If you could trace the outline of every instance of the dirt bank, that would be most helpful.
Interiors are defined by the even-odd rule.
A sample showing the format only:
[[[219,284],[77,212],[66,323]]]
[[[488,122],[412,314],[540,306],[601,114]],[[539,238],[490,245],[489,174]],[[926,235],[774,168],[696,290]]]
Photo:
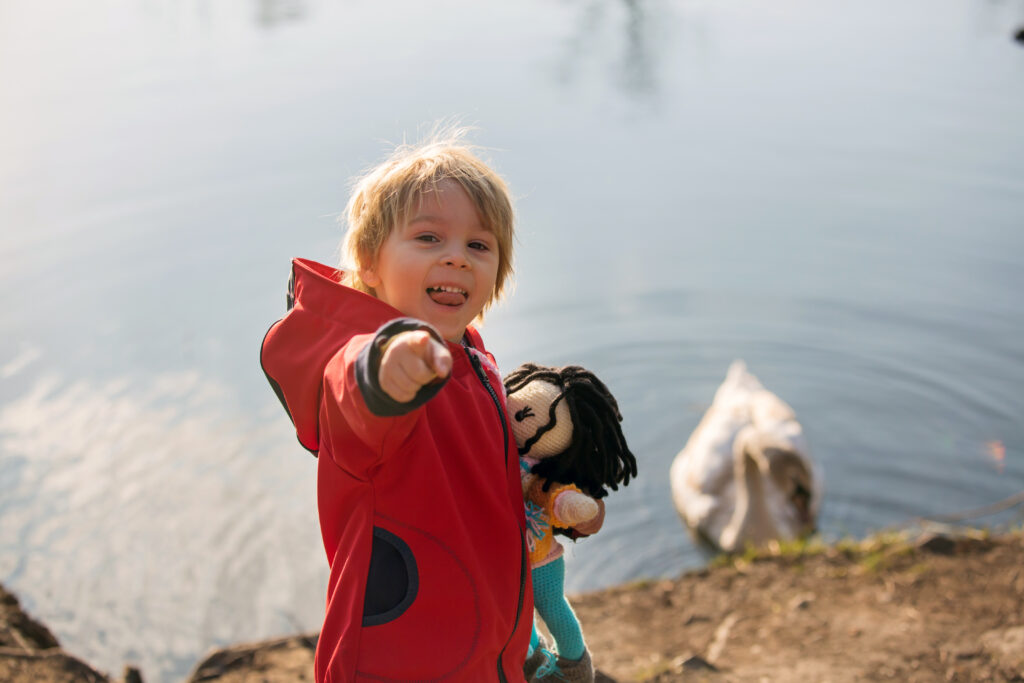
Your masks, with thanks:
[[[1024,680],[1024,544],[1020,533],[989,540],[981,534],[974,537],[917,539],[879,537],[861,544],[842,544],[833,548],[778,548],[775,555],[731,563],[674,580],[615,588],[578,597],[575,604],[599,667],[617,680],[668,681],[866,681],[977,681]]]
[[[990,538],[982,531],[954,538],[881,536],[859,543],[842,543],[829,547],[801,543],[731,560],[675,579],[636,583],[573,597],[595,662],[605,681],[868,681],[1024,681],[1024,537],[1020,532]],[[61,652],[44,627],[26,618],[10,597],[5,601],[0,628],[0,681],[111,681]],[[290,683],[310,679],[315,635],[309,634],[221,650],[198,664],[189,681]]]

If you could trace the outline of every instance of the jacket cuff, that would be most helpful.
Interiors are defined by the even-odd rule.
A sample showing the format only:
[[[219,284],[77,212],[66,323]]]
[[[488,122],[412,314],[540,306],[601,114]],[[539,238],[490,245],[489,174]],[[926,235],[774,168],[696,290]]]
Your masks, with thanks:
[[[371,341],[363,347],[356,360],[355,367],[356,380],[365,402],[371,413],[383,417],[394,417],[406,414],[423,405],[437,394],[448,379],[429,383],[423,386],[412,400],[404,403],[396,401],[383,390],[379,383],[379,372],[385,346],[394,337],[403,332],[421,330],[427,331],[435,340],[444,345],[445,342],[437,331],[429,324],[413,318],[397,318],[380,327]]]

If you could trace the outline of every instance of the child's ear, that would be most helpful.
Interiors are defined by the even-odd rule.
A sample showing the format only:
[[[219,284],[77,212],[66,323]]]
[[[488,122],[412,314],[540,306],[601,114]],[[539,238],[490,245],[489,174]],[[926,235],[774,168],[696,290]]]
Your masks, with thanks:
[[[367,267],[358,269],[360,280],[369,287],[374,288],[378,287],[381,281],[380,278],[373,267]]]

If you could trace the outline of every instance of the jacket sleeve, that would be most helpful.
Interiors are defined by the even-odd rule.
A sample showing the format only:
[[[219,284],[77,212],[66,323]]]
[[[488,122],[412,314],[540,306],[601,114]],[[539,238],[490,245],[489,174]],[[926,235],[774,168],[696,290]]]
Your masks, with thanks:
[[[440,335],[429,325],[410,318],[401,318],[386,323],[374,333],[354,336],[333,355],[324,370],[323,397],[324,402],[323,439],[337,464],[354,473],[370,468],[389,454],[392,447],[402,442],[419,419],[422,407],[442,389],[445,380],[425,385],[411,402],[403,403],[394,400],[381,389],[378,376],[383,347],[389,339],[402,332],[423,329],[440,341]],[[363,447],[338,448],[336,444],[343,444],[355,438]]]
[[[388,417],[403,415],[423,405],[439,392],[446,380],[432,382],[422,387],[414,398],[408,402],[399,402],[390,397],[381,387],[379,381],[379,371],[385,345],[394,337],[403,332],[412,331],[427,331],[439,344],[445,344],[439,333],[429,324],[410,318],[400,318],[387,323],[377,330],[372,340],[363,346],[356,359],[355,370],[356,381],[367,407],[373,414]]]

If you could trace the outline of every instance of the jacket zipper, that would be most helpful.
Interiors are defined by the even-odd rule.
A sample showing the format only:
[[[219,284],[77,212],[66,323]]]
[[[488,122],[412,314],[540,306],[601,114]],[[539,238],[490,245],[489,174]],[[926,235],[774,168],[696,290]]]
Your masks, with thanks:
[[[521,550],[521,565],[518,603],[512,631],[498,655],[497,666],[498,680],[502,683],[508,683],[502,668],[502,658],[517,629],[523,608],[525,593],[525,573],[527,565],[527,558],[525,538],[522,530],[520,530]],[[508,454],[509,438],[507,422],[498,397],[487,376],[480,361],[467,347],[466,353],[477,376],[489,394],[496,408],[502,426],[503,436],[505,468],[508,469]]]
[[[499,400],[495,391],[491,385],[485,371],[482,366],[481,362],[469,349],[464,347],[468,357],[477,375],[489,394],[497,410],[501,423],[503,434],[503,441],[505,449],[505,465],[507,470],[508,462],[508,452],[509,438],[507,422]]]

